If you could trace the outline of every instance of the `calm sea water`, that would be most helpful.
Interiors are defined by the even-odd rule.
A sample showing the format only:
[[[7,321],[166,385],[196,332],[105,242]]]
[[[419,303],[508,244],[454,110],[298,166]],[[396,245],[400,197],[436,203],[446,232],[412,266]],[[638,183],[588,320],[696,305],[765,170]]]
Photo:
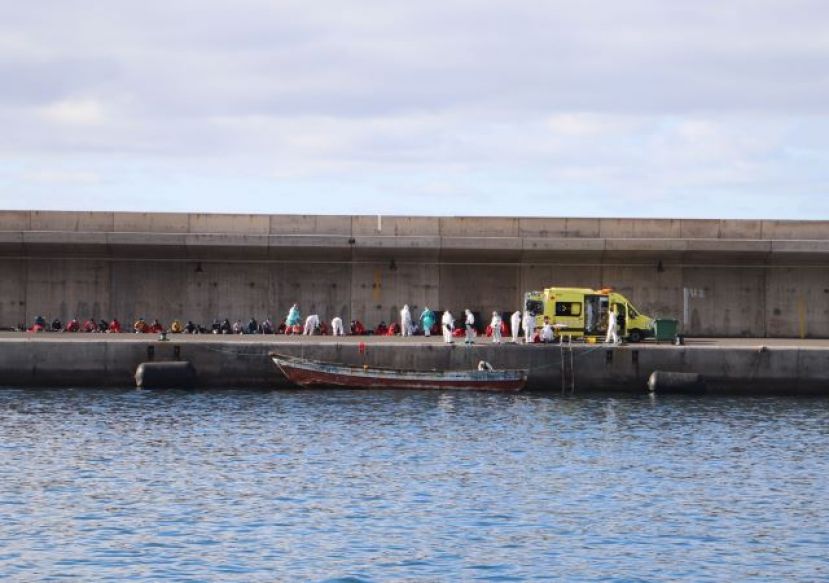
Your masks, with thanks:
[[[829,580],[829,400],[563,397],[557,396],[371,392],[246,392],[40,391],[0,390],[0,578],[5,580],[360,581],[522,581],[526,580],[643,581]]]

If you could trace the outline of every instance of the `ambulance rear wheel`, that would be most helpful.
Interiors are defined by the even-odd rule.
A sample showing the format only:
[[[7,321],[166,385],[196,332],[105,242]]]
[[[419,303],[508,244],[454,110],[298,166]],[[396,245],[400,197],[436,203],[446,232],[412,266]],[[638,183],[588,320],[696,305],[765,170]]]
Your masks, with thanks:
[[[641,331],[637,330],[633,330],[629,332],[628,341],[632,343],[636,343],[640,342],[643,338]]]

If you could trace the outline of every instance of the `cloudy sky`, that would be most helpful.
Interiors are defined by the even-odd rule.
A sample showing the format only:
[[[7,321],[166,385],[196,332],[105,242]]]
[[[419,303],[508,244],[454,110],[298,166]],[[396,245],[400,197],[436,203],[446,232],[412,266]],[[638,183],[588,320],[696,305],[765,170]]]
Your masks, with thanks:
[[[0,0],[0,208],[220,212],[778,218],[829,218],[829,5],[826,1],[502,0],[423,0],[416,2],[329,0],[142,1],[138,2]]]

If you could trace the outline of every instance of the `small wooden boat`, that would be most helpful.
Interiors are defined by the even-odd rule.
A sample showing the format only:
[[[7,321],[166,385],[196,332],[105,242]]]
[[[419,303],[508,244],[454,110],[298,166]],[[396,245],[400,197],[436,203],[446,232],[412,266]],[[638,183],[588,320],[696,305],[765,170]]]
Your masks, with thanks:
[[[392,369],[320,362],[297,357],[270,353],[272,360],[289,380],[303,387],[371,388],[419,390],[423,389],[444,390],[450,389],[455,390],[503,391],[510,392],[520,391],[525,385],[527,380],[527,370],[494,370],[485,363],[479,366],[479,370],[459,371],[421,371]]]

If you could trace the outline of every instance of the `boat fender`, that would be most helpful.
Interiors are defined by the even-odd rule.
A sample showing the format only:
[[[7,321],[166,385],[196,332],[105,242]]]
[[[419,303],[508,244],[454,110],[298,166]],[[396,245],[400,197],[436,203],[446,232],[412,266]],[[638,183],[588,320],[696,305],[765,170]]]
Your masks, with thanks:
[[[481,371],[493,371],[494,369],[490,363],[486,361],[481,360],[478,364],[478,370]]]
[[[700,374],[696,373],[673,372],[663,371],[654,371],[650,376],[648,382],[648,387],[650,392],[663,394],[668,393],[691,394],[701,394],[706,392],[706,385],[704,380]]]
[[[192,364],[188,361],[161,361],[159,362],[144,362],[139,364],[135,373],[136,387],[141,388],[153,389],[162,388],[189,388],[195,385],[196,373]]]

